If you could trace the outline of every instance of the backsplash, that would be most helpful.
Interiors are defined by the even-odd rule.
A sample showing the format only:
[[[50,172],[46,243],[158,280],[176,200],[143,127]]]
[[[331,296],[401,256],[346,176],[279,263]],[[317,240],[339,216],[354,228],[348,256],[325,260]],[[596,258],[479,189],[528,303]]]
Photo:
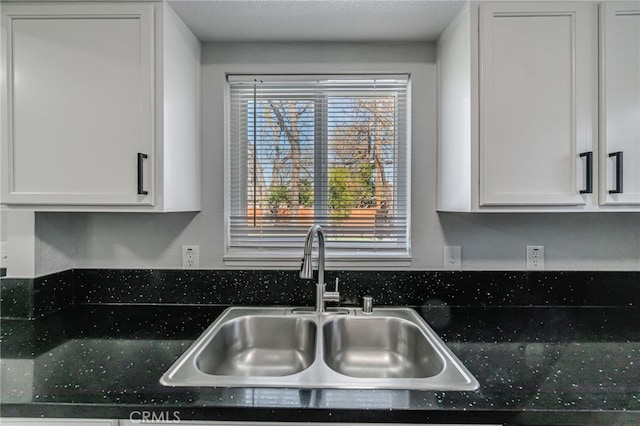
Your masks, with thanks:
[[[59,310],[73,303],[73,269],[58,273],[36,278],[1,278],[0,283],[0,317],[5,318],[26,318],[31,319],[40,317]]]
[[[103,304],[107,303],[130,304],[226,305],[279,305],[310,306],[314,304],[314,283],[300,280],[296,271],[250,270],[145,270],[75,269],[33,279],[5,278],[1,279],[0,309],[3,318],[36,318],[74,304]],[[640,302],[640,272],[634,272],[484,271],[326,271],[327,289],[332,291],[336,276],[340,279],[340,290],[344,305],[360,305],[362,296],[371,294],[376,305],[422,306],[427,305],[474,306],[637,306]]]

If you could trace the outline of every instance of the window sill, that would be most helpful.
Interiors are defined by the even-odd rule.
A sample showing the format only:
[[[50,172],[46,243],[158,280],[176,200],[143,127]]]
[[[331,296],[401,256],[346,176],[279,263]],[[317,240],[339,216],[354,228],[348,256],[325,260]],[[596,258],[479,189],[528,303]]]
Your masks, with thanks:
[[[343,269],[356,270],[404,270],[411,266],[411,256],[407,254],[374,253],[366,254],[359,253],[350,255],[345,253],[338,256],[333,256],[327,255],[325,262],[325,268],[328,270],[339,270]],[[285,253],[281,255],[271,255],[251,253],[235,253],[225,255],[223,259],[225,266],[237,268],[260,269],[299,269],[302,257],[302,249],[299,254]],[[316,268],[317,257],[317,253],[314,252],[314,268]]]

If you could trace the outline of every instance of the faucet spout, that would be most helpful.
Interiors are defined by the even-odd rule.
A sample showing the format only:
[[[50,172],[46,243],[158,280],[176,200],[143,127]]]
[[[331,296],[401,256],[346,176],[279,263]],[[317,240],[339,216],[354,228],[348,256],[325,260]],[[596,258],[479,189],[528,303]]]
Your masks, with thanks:
[[[308,231],[306,237],[303,256],[300,273],[300,277],[303,279],[312,279],[313,277],[312,252],[314,237],[318,235],[319,252],[318,267],[319,275],[318,280],[324,282],[324,260],[325,244],[324,233],[322,229],[319,225],[313,225]]]
[[[325,312],[325,291],[326,285],[324,281],[325,259],[325,241],[323,229],[318,225],[313,225],[307,232],[300,272],[300,278],[305,279],[313,279],[312,251],[314,238],[317,234],[319,248],[318,265],[318,279],[316,289],[316,312]],[[331,300],[335,300],[334,296]]]

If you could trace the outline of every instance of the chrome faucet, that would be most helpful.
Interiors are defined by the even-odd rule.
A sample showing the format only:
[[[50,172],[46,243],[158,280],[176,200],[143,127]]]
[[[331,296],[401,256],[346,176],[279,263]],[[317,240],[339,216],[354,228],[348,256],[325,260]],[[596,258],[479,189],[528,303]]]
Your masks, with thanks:
[[[318,281],[316,287],[316,301],[315,306],[316,312],[325,312],[325,301],[333,301],[338,302],[340,295],[338,291],[338,282],[336,279],[336,289],[332,292],[325,292],[326,286],[324,280],[325,258],[325,244],[324,233],[322,229],[319,225],[313,225],[309,230],[306,237],[300,272],[300,278],[305,279],[313,279],[312,251],[314,236],[318,236],[319,253],[318,260]]]

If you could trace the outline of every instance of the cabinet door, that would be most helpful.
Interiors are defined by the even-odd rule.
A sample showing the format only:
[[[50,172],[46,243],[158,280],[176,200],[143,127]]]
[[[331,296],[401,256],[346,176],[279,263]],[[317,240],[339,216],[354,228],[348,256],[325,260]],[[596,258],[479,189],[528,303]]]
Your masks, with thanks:
[[[640,1],[628,1],[626,2],[605,2],[601,5],[600,16],[601,91],[600,152],[601,163],[600,172],[600,204],[623,204],[640,205]]]
[[[118,426],[118,420],[94,419],[46,419],[24,418],[2,418],[2,426]]]
[[[3,25],[7,35],[3,55],[6,73],[7,141],[3,144],[7,170],[3,201],[8,203],[99,204],[152,204],[152,195],[138,194],[139,162],[143,190],[151,193],[153,140],[153,5],[36,5],[8,7],[3,11]]]
[[[481,4],[479,21],[480,29],[480,178],[480,205],[586,205],[586,196],[579,193],[586,184],[586,161],[581,161],[580,153],[592,150],[597,91],[595,83],[596,55],[595,15],[591,5],[582,3],[542,2],[532,3],[507,2]]]

